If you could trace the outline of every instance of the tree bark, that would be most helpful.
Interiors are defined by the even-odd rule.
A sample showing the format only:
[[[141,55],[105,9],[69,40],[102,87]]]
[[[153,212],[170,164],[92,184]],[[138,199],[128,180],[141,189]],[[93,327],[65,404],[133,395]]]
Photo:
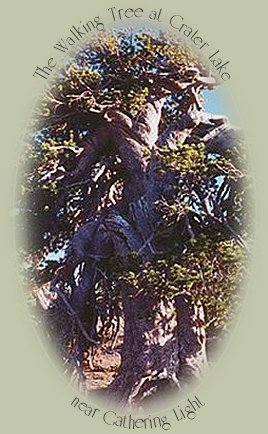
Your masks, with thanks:
[[[192,379],[197,379],[201,377],[205,371],[207,367],[206,340],[206,334],[204,326],[204,310],[201,302],[191,303],[190,297],[185,295],[180,295],[176,297],[176,306],[178,318],[178,328],[177,332],[179,367],[177,373],[182,388],[186,388]]]
[[[116,253],[128,268],[128,253],[137,252],[142,257],[144,264],[155,257],[159,247],[155,239],[155,229],[160,218],[154,208],[155,202],[161,198],[168,199],[174,185],[174,175],[167,173],[164,179],[156,173],[154,166],[154,157],[153,152],[149,168],[143,154],[144,147],[151,147],[156,143],[159,148],[165,143],[172,149],[180,140],[181,144],[196,135],[202,136],[209,130],[204,139],[210,146],[214,146],[219,132],[225,131],[224,120],[207,116],[204,112],[190,111],[181,115],[176,123],[169,127],[158,138],[158,129],[163,105],[165,98],[149,99],[144,109],[133,124],[129,122],[122,125],[110,116],[115,115],[112,111],[106,120],[105,129],[101,128],[97,129],[89,144],[95,146],[95,154],[88,156],[88,148],[77,167],[90,168],[91,164],[102,154],[111,150],[119,156],[127,174],[124,184],[124,191],[121,205],[110,209],[100,218],[87,224],[76,233],[71,246],[72,266],[90,254],[99,258]],[[121,365],[116,378],[108,388],[107,395],[123,407],[127,405],[133,406],[138,405],[148,397],[156,396],[165,388],[181,389],[186,387],[192,379],[200,377],[207,367],[206,346],[206,335],[204,327],[204,312],[201,303],[192,304],[190,296],[184,294],[172,299],[156,294],[153,288],[150,294],[139,293],[137,288],[122,283],[121,288],[124,323],[124,339],[121,354]],[[88,296],[89,287],[88,280],[95,279],[91,269],[86,275],[74,293],[72,302],[81,315],[81,308]]]
[[[161,383],[171,383],[179,388],[179,383],[176,374],[178,367],[177,344],[176,330],[177,326],[176,313],[174,306],[174,301],[169,301],[165,299],[160,299],[155,295],[138,295],[135,289],[130,287],[125,286],[122,292],[125,327],[124,340],[121,355],[122,362],[117,377],[108,389],[108,396],[116,400],[119,405],[123,407],[127,405],[134,406],[141,403],[145,397],[157,391],[160,387]]]
[[[204,327],[204,313],[201,305],[192,305],[186,296],[180,295],[174,300],[169,300],[163,297],[159,298],[155,295],[138,295],[133,287],[124,286],[123,291],[123,305],[125,326],[124,339],[121,355],[121,365],[116,378],[108,389],[108,397],[116,401],[119,406],[123,407],[128,405],[132,407],[139,405],[148,398],[158,398],[164,390],[180,390],[185,388],[189,385],[189,381],[198,378],[203,374],[207,367],[206,346],[206,337]]]

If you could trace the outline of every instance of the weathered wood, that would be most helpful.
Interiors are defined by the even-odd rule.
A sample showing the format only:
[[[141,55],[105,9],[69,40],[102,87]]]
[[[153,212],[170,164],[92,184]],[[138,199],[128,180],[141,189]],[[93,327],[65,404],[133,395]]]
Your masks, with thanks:
[[[57,280],[67,281],[73,278],[76,267],[84,264],[78,285],[73,284],[70,304],[85,326],[88,334],[96,335],[95,285],[98,280],[96,276],[97,265],[101,264],[99,268],[105,270],[105,261],[114,256],[118,257],[127,270],[130,254],[137,253],[145,268],[147,260],[153,260],[161,250],[166,248],[166,244],[179,238],[183,232],[185,237],[193,238],[195,234],[190,224],[189,215],[180,220],[180,234],[176,233],[176,226],[169,228],[169,238],[163,241],[157,232],[158,225],[161,221],[161,215],[155,208],[156,201],[162,200],[169,201],[173,194],[177,173],[168,170],[163,177],[157,173],[158,158],[156,149],[167,145],[174,150],[178,143],[186,143],[194,138],[198,141],[205,141],[208,150],[226,149],[234,139],[233,131],[227,129],[225,119],[205,114],[200,108],[197,94],[203,85],[196,75],[196,86],[190,82],[182,86],[169,79],[161,78],[161,85],[151,84],[151,93],[135,121],[117,109],[104,110],[97,115],[99,123],[83,143],[83,151],[77,157],[77,165],[68,181],[70,185],[87,179],[92,168],[102,157],[117,156],[120,164],[124,186],[120,201],[106,208],[102,205],[96,208],[113,184],[112,177],[107,168],[107,182],[104,189],[93,197],[89,219],[75,234],[71,241],[63,269]],[[163,385],[177,389],[183,388],[194,378],[200,377],[207,367],[206,350],[206,335],[204,327],[204,313],[202,303],[192,304],[189,296],[184,294],[171,298],[157,294],[153,287],[151,293],[138,293],[138,289],[123,282],[120,285],[124,322],[124,340],[121,352],[121,365],[115,379],[108,389],[108,397],[116,401],[122,406],[137,405],[149,396],[159,393]],[[159,136],[159,126],[166,96],[180,92],[185,96],[178,108],[178,119]],[[79,339],[80,352],[84,352],[86,343],[84,339]],[[149,163],[144,153],[147,147],[151,151]]]

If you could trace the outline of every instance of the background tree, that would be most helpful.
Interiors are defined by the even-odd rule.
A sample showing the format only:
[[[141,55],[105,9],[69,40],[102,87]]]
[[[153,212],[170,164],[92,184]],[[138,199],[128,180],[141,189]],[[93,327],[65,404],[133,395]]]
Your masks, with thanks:
[[[45,89],[35,113],[31,138],[22,159],[25,174],[19,204],[22,216],[20,223],[27,233],[27,240],[22,248],[31,286],[42,304],[47,336],[60,351],[62,359],[71,373],[75,369],[83,376],[84,353],[91,346],[101,345],[104,334],[116,326],[124,325],[124,339],[121,351],[121,364],[116,377],[106,392],[121,404],[137,405],[145,398],[162,390],[185,388],[191,379],[200,376],[207,366],[207,337],[219,339],[222,331],[226,331],[240,299],[238,287],[243,277],[249,227],[246,202],[248,186],[245,151],[241,135],[229,123],[226,117],[205,113],[202,90],[211,90],[217,86],[205,63],[181,43],[164,34],[152,35],[141,32],[118,32],[104,35],[84,47],[73,60],[62,69],[58,78]]]

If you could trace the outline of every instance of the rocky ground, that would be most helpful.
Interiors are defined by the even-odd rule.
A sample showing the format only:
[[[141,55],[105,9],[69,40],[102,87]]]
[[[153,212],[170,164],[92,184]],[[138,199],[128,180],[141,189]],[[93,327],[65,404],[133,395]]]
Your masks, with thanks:
[[[123,341],[123,326],[121,326],[117,337],[112,339],[109,337],[106,338],[105,342],[102,346],[90,348],[86,356],[84,373],[86,377],[86,386],[88,390],[96,390],[104,389],[113,381],[115,377],[121,362],[121,358],[120,354],[121,348]]]

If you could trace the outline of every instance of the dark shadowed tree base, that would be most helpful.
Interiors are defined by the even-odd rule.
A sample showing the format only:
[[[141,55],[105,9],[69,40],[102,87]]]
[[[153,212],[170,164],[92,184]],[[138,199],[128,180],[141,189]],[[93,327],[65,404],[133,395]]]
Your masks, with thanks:
[[[166,390],[180,390],[188,384],[190,379],[198,377],[202,374],[207,365],[205,345],[205,334],[203,326],[203,312],[201,306],[197,308],[189,303],[186,297],[178,296],[176,300],[159,299],[154,295],[135,295],[134,288],[125,288],[123,298],[123,305],[125,316],[125,330],[124,341],[121,355],[122,361],[117,377],[108,388],[108,397],[116,401],[118,405],[123,407],[127,405],[134,407],[150,397],[158,398]]]
[[[56,328],[51,320],[50,334],[62,350],[64,362],[70,359],[72,371],[83,371],[84,351],[99,345],[112,320],[121,316],[124,320],[124,338],[118,375],[107,389],[106,395],[120,406],[136,407],[167,390],[185,390],[193,379],[200,378],[207,366],[204,307],[207,313],[203,288],[220,285],[224,296],[227,288],[223,284],[236,260],[229,253],[226,260],[232,267],[224,265],[217,275],[217,257],[206,276],[184,264],[183,254],[191,251],[192,241],[198,242],[201,235],[217,244],[219,236],[228,243],[232,240],[241,246],[245,244],[239,232],[244,216],[240,206],[239,186],[244,174],[236,168],[236,155],[241,139],[225,117],[204,112],[201,91],[215,89],[216,81],[206,67],[187,51],[160,38],[158,43],[144,35],[140,39],[131,34],[129,39],[118,37],[118,44],[99,41],[99,45],[81,53],[77,71],[70,68],[65,78],[44,95],[40,120],[51,140],[44,138],[43,146],[37,141],[35,162],[24,189],[29,192],[29,227],[32,239],[37,233],[40,245],[35,247],[38,259],[43,254],[41,264],[43,268],[48,254],[60,252],[67,247],[64,259],[55,266],[55,275],[46,264],[44,282],[49,283],[53,301],[46,306],[49,314],[54,312],[59,321]],[[145,286],[141,277],[149,263],[152,269],[158,260],[166,262],[167,272],[158,271],[159,284],[150,278]],[[176,259],[179,270],[175,280],[170,273],[172,258]],[[121,279],[122,275],[131,272],[136,279]],[[191,270],[202,276],[191,279]],[[193,303],[194,298],[202,298],[204,305],[200,302]],[[100,332],[98,325],[99,320],[104,325]]]

